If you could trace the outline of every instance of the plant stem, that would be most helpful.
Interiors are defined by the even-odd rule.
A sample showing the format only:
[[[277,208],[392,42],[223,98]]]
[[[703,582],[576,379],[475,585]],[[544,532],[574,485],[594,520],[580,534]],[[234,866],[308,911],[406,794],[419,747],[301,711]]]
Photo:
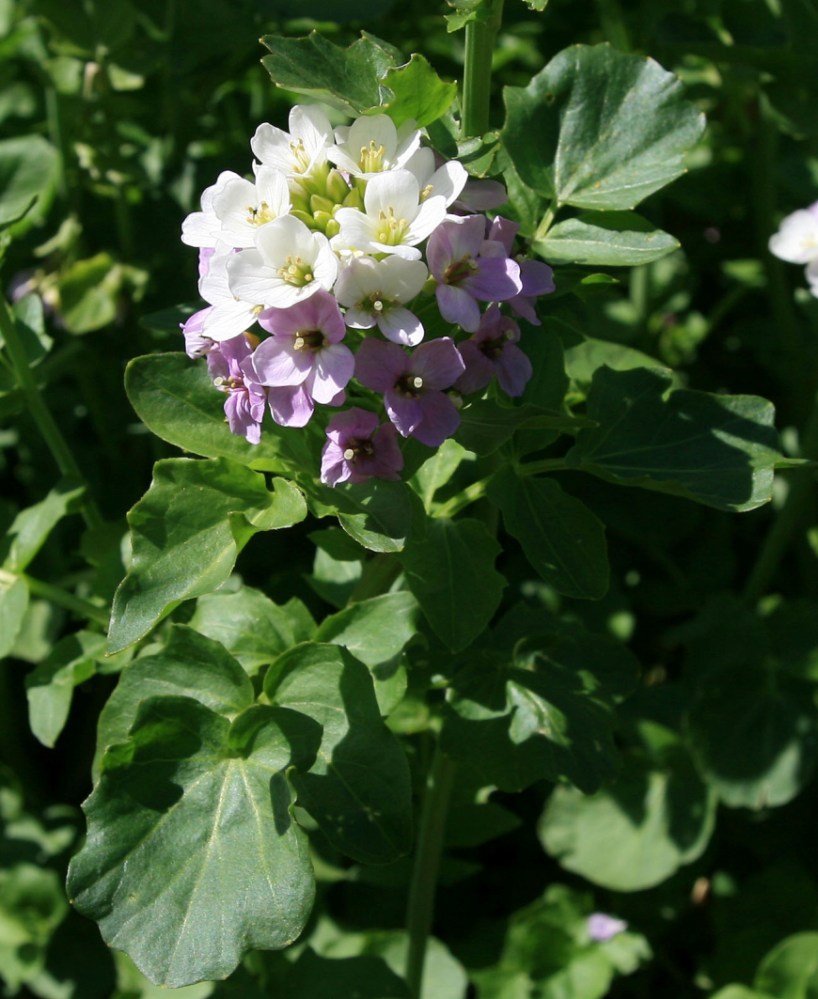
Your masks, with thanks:
[[[432,925],[437,878],[442,850],[449,800],[454,781],[456,763],[443,754],[438,743],[430,769],[423,803],[407,910],[408,949],[406,979],[412,999],[420,999],[427,942]]]
[[[793,470],[788,494],[765,539],[746,584],[743,595],[746,602],[753,606],[768,589],[778,566],[789,547],[795,534],[804,524],[809,508],[815,483],[815,469],[811,467]],[[811,413],[803,434],[800,457],[814,460],[818,459],[818,395],[816,395]]]
[[[489,130],[489,117],[492,60],[496,36],[502,21],[503,0],[484,0],[475,17],[467,23],[465,29],[465,54],[462,105],[462,138],[482,135]]]
[[[85,482],[84,477],[69,447],[47,405],[29,365],[12,313],[5,299],[0,298],[0,332],[5,342],[5,346],[30,412],[62,475],[78,482]],[[85,497],[82,513],[88,527],[93,528],[100,526],[103,521],[90,494]]]
[[[103,608],[71,593],[62,588],[31,577],[26,574],[19,574],[19,578],[23,580],[32,595],[41,597],[72,613],[102,625],[107,628],[109,621],[109,613]],[[0,570],[0,577],[13,574]]]

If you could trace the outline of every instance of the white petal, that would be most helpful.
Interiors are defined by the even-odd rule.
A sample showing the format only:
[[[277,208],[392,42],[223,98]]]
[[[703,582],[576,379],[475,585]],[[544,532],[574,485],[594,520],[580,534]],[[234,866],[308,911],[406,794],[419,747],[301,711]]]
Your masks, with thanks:
[[[769,239],[769,249],[774,255],[787,262],[807,264],[818,256],[818,215],[807,209],[802,209],[789,215],[783,219],[778,231]]]

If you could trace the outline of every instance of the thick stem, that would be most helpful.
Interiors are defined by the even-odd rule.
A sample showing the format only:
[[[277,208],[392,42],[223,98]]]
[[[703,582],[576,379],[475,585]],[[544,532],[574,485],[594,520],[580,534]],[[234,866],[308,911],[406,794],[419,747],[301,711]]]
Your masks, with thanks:
[[[407,910],[407,929],[409,938],[406,977],[412,999],[420,999],[426,948],[432,925],[437,879],[443,844],[449,802],[457,764],[442,753],[438,743],[430,769],[423,803]]]
[[[776,571],[795,535],[810,520],[808,516],[815,486],[816,473],[813,467],[793,470],[788,494],[765,539],[745,587],[744,598],[752,606],[767,592]],[[818,461],[818,395],[816,395],[812,411],[803,435],[800,457]]]
[[[465,55],[462,104],[462,138],[482,135],[489,130],[489,117],[492,60],[496,36],[502,21],[503,0],[484,0],[475,17],[465,25]]]
[[[29,365],[13,316],[5,300],[0,297],[0,329],[6,348],[28,408],[62,475],[80,482],[85,481],[73,454],[61,432],[47,405]],[[101,526],[102,519],[92,499],[87,495],[81,512],[89,528]]]

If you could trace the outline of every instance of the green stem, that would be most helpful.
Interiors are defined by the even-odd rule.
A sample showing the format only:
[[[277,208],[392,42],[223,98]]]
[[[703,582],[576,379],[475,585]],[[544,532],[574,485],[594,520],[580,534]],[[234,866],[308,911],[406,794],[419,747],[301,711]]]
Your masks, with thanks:
[[[813,467],[793,470],[788,494],[765,539],[747,582],[744,592],[744,600],[753,605],[767,592],[776,571],[795,535],[807,521],[815,483],[815,471]],[[802,438],[801,457],[814,460],[818,458],[818,395],[816,395],[811,413]]]
[[[471,484],[442,504],[435,511],[435,516],[442,518],[449,518],[454,516],[461,510],[485,496],[487,486],[491,476],[489,476]]]
[[[490,118],[489,112],[490,102],[492,60],[496,36],[502,21],[503,0],[484,0],[475,17],[467,23],[465,29],[465,53],[462,108],[462,138],[479,136],[488,131]]]
[[[29,410],[62,475],[78,482],[85,482],[84,477],[69,447],[47,405],[29,365],[13,316],[5,299],[0,298],[0,332],[5,342],[5,346]],[[103,520],[87,491],[82,513],[88,527],[93,528],[100,526]]]
[[[569,468],[564,458],[554,458],[552,459],[545,459],[538,461],[526,462],[518,465],[517,470],[518,474],[522,476],[530,476],[546,472],[565,470]]]
[[[412,999],[420,999],[426,948],[432,925],[437,879],[442,851],[448,807],[457,764],[443,754],[438,743],[430,769],[423,803],[407,910],[407,928],[409,939],[407,961],[406,979]]]
[[[31,577],[26,574],[20,574],[20,578],[25,582],[32,595],[41,597],[67,610],[76,615],[97,623],[107,628],[109,621],[109,613],[101,607],[75,595],[61,588]]]

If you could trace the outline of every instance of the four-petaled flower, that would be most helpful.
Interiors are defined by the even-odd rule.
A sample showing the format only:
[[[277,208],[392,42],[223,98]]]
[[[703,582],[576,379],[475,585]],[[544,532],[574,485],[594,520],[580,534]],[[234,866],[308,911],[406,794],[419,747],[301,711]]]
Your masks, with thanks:
[[[260,442],[261,426],[267,399],[265,390],[255,378],[251,363],[256,338],[242,335],[221,342],[207,353],[207,367],[215,386],[228,395],[224,405],[225,415],[232,433],[245,437],[250,443],[256,444]]]
[[[369,257],[353,257],[341,271],[335,287],[335,294],[340,304],[346,306],[345,321],[350,328],[369,329],[377,325],[383,335],[393,342],[413,347],[423,339],[424,331],[420,319],[403,305],[412,300],[422,289],[429,274],[424,263],[418,260],[408,260],[393,255],[380,260]]]
[[[455,433],[460,421],[457,407],[444,390],[452,386],[466,368],[453,341],[447,337],[423,343],[409,355],[398,345],[368,338],[361,345],[356,356],[355,375],[363,385],[383,394],[387,415],[403,437],[411,436],[431,447],[436,447]]]
[[[503,391],[511,397],[520,396],[532,374],[532,366],[528,357],[517,345],[520,335],[519,326],[512,318],[502,315],[497,305],[493,303],[485,313],[478,329],[472,337],[457,346],[467,369],[454,385],[456,389],[468,395],[486,387],[495,375]]]
[[[331,487],[343,482],[359,483],[373,477],[396,481],[403,466],[403,457],[398,446],[395,427],[390,423],[379,425],[378,417],[373,413],[356,407],[331,417],[327,427],[327,441],[322,452],[321,471],[321,481]]]

